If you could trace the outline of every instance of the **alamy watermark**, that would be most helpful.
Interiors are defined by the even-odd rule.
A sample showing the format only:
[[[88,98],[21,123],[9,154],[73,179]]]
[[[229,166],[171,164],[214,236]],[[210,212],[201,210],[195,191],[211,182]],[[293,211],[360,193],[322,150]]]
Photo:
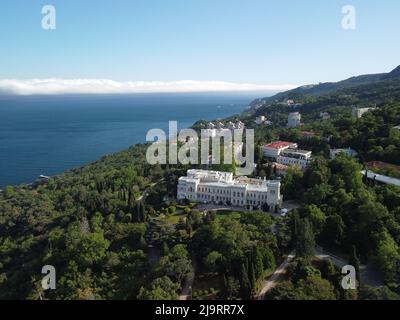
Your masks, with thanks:
[[[42,267],[41,273],[45,275],[42,279],[41,283],[43,291],[44,290],[50,290],[48,289],[55,290],[56,288],[56,270],[54,266],[50,265],[46,265]]]
[[[355,30],[357,26],[357,17],[356,8],[352,5],[346,5],[342,7],[342,14],[344,15],[341,22],[341,25],[344,30]]]
[[[47,30],[55,30],[56,28],[56,10],[55,6],[51,5],[45,5],[44,7],[43,5],[41,12],[43,16],[41,22],[42,29]]]
[[[201,129],[200,138],[196,131],[192,129],[185,129],[178,131],[178,125],[177,121],[170,121],[168,138],[164,130],[160,129],[150,129],[146,136],[146,142],[153,142],[148,148],[146,154],[146,159],[149,164],[181,164],[186,165],[190,164],[195,165],[200,164],[204,165],[217,164],[235,165],[236,169],[236,175],[251,175],[254,170],[254,129]],[[246,143],[242,142],[245,134]],[[221,150],[223,150],[223,162],[221,155]],[[245,155],[242,154],[245,149]]]
[[[345,267],[344,265],[341,271],[345,275],[342,279],[341,285],[344,290],[350,290],[348,289],[354,290],[357,288],[356,277],[356,270],[354,266],[350,265],[346,265]]]

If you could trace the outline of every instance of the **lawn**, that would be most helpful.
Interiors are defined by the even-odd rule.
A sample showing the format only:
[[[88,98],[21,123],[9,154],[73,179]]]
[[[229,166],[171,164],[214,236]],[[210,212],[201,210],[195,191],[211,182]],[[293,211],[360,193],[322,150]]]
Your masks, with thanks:
[[[186,216],[186,212],[185,214],[184,210],[177,210],[176,212],[165,217],[167,221],[173,224],[177,224],[181,218],[185,218]]]
[[[241,213],[239,212],[228,210],[218,210],[217,213],[217,218],[224,219],[222,218],[227,218],[227,217],[235,219],[240,219],[241,215]]]

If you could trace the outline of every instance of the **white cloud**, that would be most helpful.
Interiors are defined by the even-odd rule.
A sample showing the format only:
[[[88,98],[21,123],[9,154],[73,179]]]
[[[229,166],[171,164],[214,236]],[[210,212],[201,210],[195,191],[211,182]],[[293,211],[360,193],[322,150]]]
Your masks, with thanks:
[[[0,80],[0,92],[9,94],[22,95],[31,95],[42,94],[46,95],[55,94],[118,94],[141,93],[180,93],[203,92],[230,92],[273,91],[275,92],[288,90],[298,86],[294,85],[262,85],[216,81],[197,81],[189,80],[165,82],[161,81],[131,81],[121,82],[105,79],[65,79],[52,78],[48,79],[40,79],[22,80],[8,79]]]

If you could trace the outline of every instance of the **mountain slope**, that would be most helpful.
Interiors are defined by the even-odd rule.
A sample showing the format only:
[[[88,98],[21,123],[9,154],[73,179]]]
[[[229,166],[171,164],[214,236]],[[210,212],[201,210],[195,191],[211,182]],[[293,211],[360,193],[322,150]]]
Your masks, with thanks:
[[[400,65],[392,71],[388,73],[371,74],[352,77],[348,79],[337,82],[330,82],[313,85],[306,85],[284,92],[279,93],[273,96],[254,100],[250,105],[250,110],[258,109],[259,107],[281,102],[287,99],[293,99],[295,100],[302,96],[315,96],[326,95],[341,90],[353,88],[364,85],[375,84],[384,84],[385,81],[390,80],[396,80],[400,81]]]

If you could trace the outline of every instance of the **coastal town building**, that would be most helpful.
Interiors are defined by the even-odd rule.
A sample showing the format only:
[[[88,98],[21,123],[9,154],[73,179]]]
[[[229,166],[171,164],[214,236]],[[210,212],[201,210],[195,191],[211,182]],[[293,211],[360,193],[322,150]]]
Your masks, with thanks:
[[[284,141],[276,141],[271,143],[270,143],[262,147],[262,150],[265,157],[275,159],[279,156],[282,151],[290,148],[295,149],[299,147],[296,143]]]
[[[340,149],[341,148],[337,149],[330,149],[330,159],[335,159],[338,155],[343,153],[346,154],[351,157],[357,157],[358,153],[354,150],[350,148],[344,149]]]
[[[240,207],[257,208],[268,206],[269,210],[275,210],[281,206],[283,198],[280,191],[281,186],[280,181],[257,179],[253,179],[245,177],[234,177],[232,173],[228,172],[211,171],[205,170],[191,169],[187,171],[187,176],[180,177],[178,181],[177,192],[177,200],[187,200],[195,202],[220,204]]]
[[[286,102],[287,105],[290,106],[295,104],[295,101],[292,99],[287,99]]]
[[[303,169],[307,168],[310,164],[312,159],[312,151],[298,149],[298,145],[296,143],[284,141],[276,141],[278,142],[273,142],[262,147],[263,154],[268,160],[272,160],[277,163],[288,166],[298,166]]]
[[[243,122],[239,121],[235,122],[230,121],[227,125],[219,121],[215,123],[213,122],[209,122],[203,132],[208,136],[212,138],[223,135],[225,131],[231,133],[235,130],[244,130],[245,126]]]
[[[361,118],[364,114],[370,111],[376,109],[374,108],[353,108],[352,111],[352,116],[357,118]]]
[[[275,100],[275,102],[281,105],[284,105],[290,107],[297,107],[301,105],[300,103],[296,103],[295,100],[291,99],[284,99],[279,102],[278,100]]]
[[[397,186],[400,187],[400,179],[395,178],[380,174],[378,174],[370,170],[362,170],[361,173],[369,179],[374,181],[377,182],[389,185]]]
[[[312,158],[312,152],[307,150],[295,149],[287,149],[282,151],[276,160],[277,163],[289,166],[297,166],[301,168],[301,169],[305,169],[310,165]]]
[[[256,117],[256,118],[254,122],[258,125],[264,124],[267,125],[271,125],[272,123],[271,121],[267,120],[265,116],[260,116]]]
[[[327,112],[320,112],[320,118],[325,121],[330,119],[331,117],[331,115]]]
[[[228,129],[233,131],[234,130],[244,130],[245,128],[245,127],[244,123],[240,121],[234,122],[230,121],[228,124]]]
[[[265,116],[259,116],[257,117],[256,118],[255,122],[256,124],[260,124],[264,123],[265,119],[266,120]]]
[[[291,128],[297,127],[301,125],[301,114],[298,112],[293,112],[288,115],[288,121],[287,125],[290,129]]]

